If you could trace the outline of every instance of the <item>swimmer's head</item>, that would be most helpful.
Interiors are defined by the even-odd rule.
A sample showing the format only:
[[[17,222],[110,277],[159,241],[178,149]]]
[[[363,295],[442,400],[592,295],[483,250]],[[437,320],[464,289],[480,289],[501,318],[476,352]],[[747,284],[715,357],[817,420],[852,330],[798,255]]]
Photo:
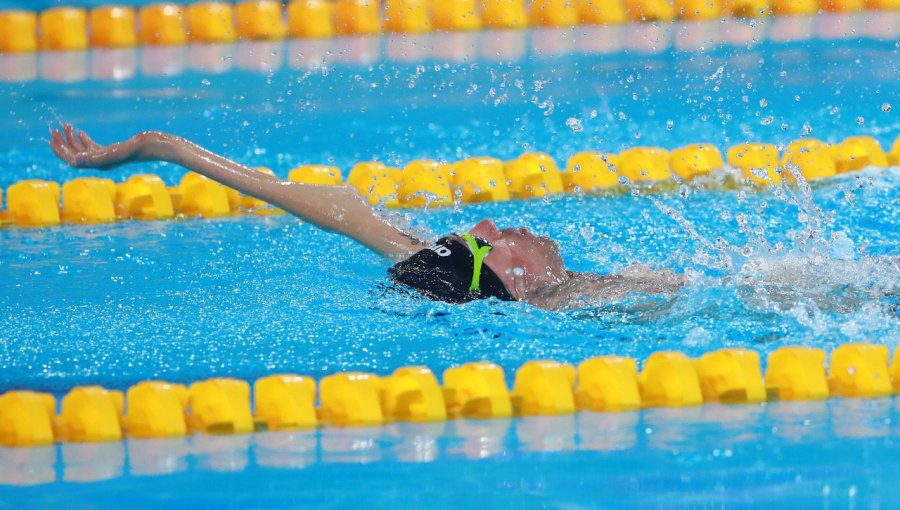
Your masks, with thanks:
[[[547,237],[536,236],[526,228],[510,228],[500,229],[489,219],[485,219],[474,226],[469,232],[492,245],[491,251],[483,262],[495,272],[507,289],[517,300],[521,300],[538,288],[551,284],[560,283],[568,277],[557,243]]]
[[[404,285],[433,300],[455,303],[460,303],[493,297],[508,301],[515,300],[499,277],[484,262],[485,255],[492,248],[486,242],[468,234],[460,236],[454,234],[440,238],[434,245],[421,250],[405,260],[394,265],[388,272],[390,278],[396,283]]]
[[[433,246],[421,251],[390,269],[389,274],[392,280],[411,288],[432,299],[457,303],[492,297],[504,300],[522,300],[533,291],[543,286],[563,281],[567,275],[557,244],[548,238],[536,236],[524,228],[499,230],[491,220],[482,220],[469,231],[469,240],[454,234],[442,238]],[[478,268],[480,281],[477,291],[472,291],[475,270]],[[476,264],[477,251],[486,252],[481,264]]]

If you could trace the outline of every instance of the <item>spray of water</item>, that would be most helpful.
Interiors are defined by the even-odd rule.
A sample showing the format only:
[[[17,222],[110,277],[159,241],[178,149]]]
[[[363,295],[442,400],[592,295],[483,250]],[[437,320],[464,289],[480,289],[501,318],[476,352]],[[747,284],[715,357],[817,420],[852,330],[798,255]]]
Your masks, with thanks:
[[[739,245],[721,238],[710,240],[679,210],[660,198],[647,194],[646,198],[661,212],[678,224],[699,246],[691,259],[695,277],[693,285],[712,286],[732,288],[743,303],[758,312],[792,316],[799,322],[816,330],[822,330],[826,321],[822,317],[827,314],[876,313],[895,315],[900,294],[900,257],[871,255],[846,232],[835,227],[838,210],[827,210],[817,204],[814,189],[797,168],[789,165],[786,171],[791,173],[794,181],[770,186],[771,196],[784,204],[796,208],[797,227],[787,231],[788,243],[777,242],[773,244],[767,239],[765,218],[743,213],[727,216],[735,221],[746,242]],[[625,181],[632,193],[642,194],[640,187]],[[746,198],[746,191],[740,191],[737,198],[740,202]],[[849,193],[845,205],[852,207],[853,198]],[[688,199],[683,207],[692,207]]]

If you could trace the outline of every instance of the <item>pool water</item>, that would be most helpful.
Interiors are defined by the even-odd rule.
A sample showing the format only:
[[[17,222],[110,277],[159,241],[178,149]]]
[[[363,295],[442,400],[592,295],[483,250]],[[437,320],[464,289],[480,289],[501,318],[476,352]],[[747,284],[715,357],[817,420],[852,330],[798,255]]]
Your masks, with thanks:
[[[690,282],[675,297],[636,297],[563,312],[542,311],[519,303],[485,301],[456,306],[408,298],[387,286],[385,262],[352,243],[285,216],[243,216],[224,219],[0,230],[0,390],[23,388],[62,394],[75,385],[98,384],[119,390],[146,378],[186,383],[218,375],[248,379],[285,371],[319,377],[351,369],[386,374],[403,365],[426,365],[437,373],[464,362],[486,359],[503,366],[509,379],[526,360],[547,359],[576,363],[595,355],[618,354],[642,360],[655,351],[673,349],[694,356],[723,347],[747,347],[764,355],[783,345],[833,346],[850,341],[882,342],[893,350],[900,340],[899,169],[872,169],[804,187],[768,191],[685,184],[662,194],[648,190],[391,213],[423,236],[462,231],[487,216],[502,226],[524,225],[557,239],[571,269],[612,273],[636,263],[687,273]],[[548,151],[561,164],[575,152],[652,145],[670,148],[706,141],[723,149],[748,140],[780,144],[809,135],[832,143],[854,134],[872,135],[887,149],[900,132],[900,60],[895,35],[873,36],[866,32],[878,19],[820,17],[799,28],[817,34],[826,23],[842,27],[846,37],[778,42],[783,22],[706,24],[474,34],[463,37],[337,39],[315,45],[300,42],[86,54],[65,59],[64,71],[90,77],[73,83],[44,79],[0,84],[6,115],[0,118],[0,188],[25,178],[62,180],[99,173],[66,169],[42,143],[53,120],[72,122],[105,144],[146,128],[174,132],[251,165],[267,165],[281,175],[300,163],[330,163],[347,170],[356,161],[375,159],[398,165],[420,157],[452,161],[479,154],[511,159],[528,150]],[[67,445],[25,453],[0,448],[6,483],[45,482],[34,488],[0,487],[0,506],[114,506],[125,497],[137,507],[355,505],[644,507],[782,504],[790,498],[819,506],[889,506],[899,465],[895,401],[885,399],[696,409],[488,422],[455,422],[425,427],[398,425],[376,430],[193,438],[173,444],[136,441],[92,447]],[[168,165],[146,164],[104,175],[116,179],[151,171],[174,185],[184,170]],[[134,76],[117,81],[91,78],[110,61],[132,63]],[[29,63],[49,77],[63,61],[44,54]],[[584,51],[587,41],[625,41],[603,53]]]

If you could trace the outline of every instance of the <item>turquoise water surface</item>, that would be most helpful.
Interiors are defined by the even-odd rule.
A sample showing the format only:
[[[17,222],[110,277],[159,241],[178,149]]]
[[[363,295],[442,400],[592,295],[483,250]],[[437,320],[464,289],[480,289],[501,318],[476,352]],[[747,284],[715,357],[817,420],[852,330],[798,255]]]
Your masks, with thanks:
[[[28,388],[62,395],[75,385],[98,384],[120,390],[147,378],[186,383],[218,375],[248,379],[284,371],[320,377],[337,371],[362,370],[385,375],[404,365],[426,365],[437,373],[463,362],[486,359],[503,366],[509,379],[525,360],[548,359],[575,363],[602,353],[644,358],[658,350],[675,349],[694,356],[723,347],[747,347],[765,355],[783,345],[805,344],[829,349],[848,341],[900,344],[898,246],[900,169],[871,169],[813,185],[769,190],[688,184],[660,193],[642,189],[602,196],[576,196],[391,214],[425,236],[460,231],[489,216],[501,226],[524,225],[558,240],[570,268],[607,273],[638,263],[687,273],[690,282],[675,296],[598,303],[577,311],[548,312],[517,303],[481,302],[455,306],[408,298],[388,287],[384,261],[347,241],[285,216],[0,230],[0,390]],[[900,61],[895,37],[868,34],[878,19],[821,17],[800,28],[818,34],[829,20],[847,30],[847,38],[773,42],[783,25],[720,23],[611,30],[541,31],[407,39],[385,38],[282,43],[71,55],[62,61],[51,55],[0,62],[0,69],[33,69],[37,79],[0,83],[5,114],[0,122],[0,188],[24,178],[63,180],[96,173],[65,169],[42,143],[51,121],[71,121],[105,144],[148,128],[171,131],[251,165],[267,165],[281,175],[300,163],[331,163],[347,171],[355,161],[376,159],[398,164],[425,157],[449,161],[482,154],[508,159],[530,150],[547,151],[561,163],[578,150],[617,151],[642,144],[673,148],[700,141],[724,148],[747,140],[781,144],[809,135],[833,143],[856,133],[874,136],[886,149],[900,133]],[[449,506],[610,507],[783,506],[796,500],[823,507],[892,507],[900,450],[894,400],[676,409],[570,417],[277,434],[14,450],[0,448],[0,506],[149,507]],[[149,163],[104,175],[119,180],[137,172],[154,172],[174,185],[184,170]],[[109,66],[133,70],[119,81],[102,78]],[[609,40],[609,52],[586,51],[586,43]],[[60,77],[83,71],[84,80],[61,82]]]

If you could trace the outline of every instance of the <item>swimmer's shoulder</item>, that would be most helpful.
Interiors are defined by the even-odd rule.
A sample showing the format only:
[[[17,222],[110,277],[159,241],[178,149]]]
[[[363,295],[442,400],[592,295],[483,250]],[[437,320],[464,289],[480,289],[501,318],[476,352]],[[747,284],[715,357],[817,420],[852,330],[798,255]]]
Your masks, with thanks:
[[[562,310],[580,308],[594,304],[621,301],[633,293],[652,294],[673,294],[685,284],[685,277],[668,270],[658,271],[645,266],[630,266],[620,273],[607,274],[567,271],[568,277],[565,281],[540,287],[528,297],[527,302],[544,309]]]

